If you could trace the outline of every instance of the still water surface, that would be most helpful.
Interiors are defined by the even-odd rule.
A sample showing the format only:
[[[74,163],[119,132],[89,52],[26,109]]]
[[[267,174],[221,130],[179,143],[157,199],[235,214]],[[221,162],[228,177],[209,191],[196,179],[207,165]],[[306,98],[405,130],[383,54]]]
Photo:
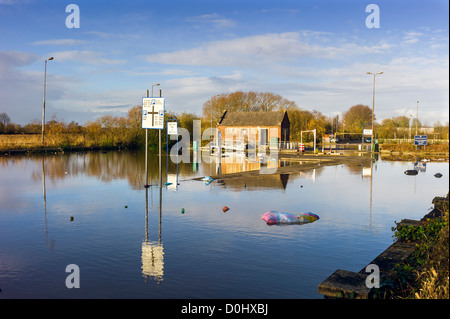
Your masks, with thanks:
[[[370,168],[337,165],[287,175],[261,176],[255,181],[247,183],[229,180],[222,184],[214,182],[209,185],[191,178],[215,174],[216,165],[183,163],[177,166],[169,161],[168,186],[144,188],[144,154],[139,152],[93,152],[85,154],[71,154],[44,156],[0,157],[0,298],[322,298],[317,291],[317,285],[338,268],[358,272],[393,242],[391,227],[403,218],[420,219],[430,210],[433,197],[447,195],[449,179],[449,163],[428,162],[425,171],[415,176],[407,176],[403,172],[414,167],[412,162],[390,162],[379,160],[374,164],[371,179]],[[268,226],[260,217],[268,210],[298,213],[313,212],[321,217],[318,221],[306,225]],[[67,289],[65,267],[74,263],[80,268],[80,288]],[[158,186],[158,156],[150,154],[150,183]],[[163,183],[166,183],[166,162],[163,156]],[[226,204],[231,209],[225,213],[221,210]],[[433,177],[436,172],[443,173],[443,178]]]

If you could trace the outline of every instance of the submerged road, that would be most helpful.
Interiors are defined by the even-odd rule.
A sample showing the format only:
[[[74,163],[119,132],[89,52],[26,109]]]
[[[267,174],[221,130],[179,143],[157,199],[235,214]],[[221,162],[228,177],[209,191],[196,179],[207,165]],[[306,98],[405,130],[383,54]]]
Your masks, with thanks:
[[[321,167],[326,166],[344,165],[353,166],[369,165],[372,159],[368,156],[346,155],[318,155],[310,154],[306,155],[290,154],[286,154],[278,154],[278,159],[281,160],[290,162],[290,165],[282,167],[278,167],[272,174],[266,174],[264,175],[285,174],[295,173],[301,171],[310,170]],[[259,170],[245,171],[236,173],[213,175],[210,177],[215,180],[220,179],[222,180],[240,178],[242,179],[256,177],[262,175]],[[204,177],[198,177],[193,180],[200,180]]]

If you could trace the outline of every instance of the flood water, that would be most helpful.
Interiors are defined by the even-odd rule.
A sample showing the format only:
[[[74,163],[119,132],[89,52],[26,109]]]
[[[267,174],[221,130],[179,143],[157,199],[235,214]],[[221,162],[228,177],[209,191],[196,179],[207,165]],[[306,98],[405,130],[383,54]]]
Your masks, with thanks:
[[[420,219],[430,211],[434,196],[445,196],[448,191],[449,162],[428,162],[425,170],[414,176],[406,176],[403,171],[413,168],[413,162],[393,162],[377,160],[372,167],[329,166],[309,171],[282,175],[261,175],[251,181],[227,180],[223,183],[214,182],[209,185],[191,178],[216,174],[217,164],[169,163],[167,181],[173,184],[158,188],[158,157],[150,153],[149,183],[154,186],[144,189],[144,153],[115,151],[33,156],[0,157],[0,298],[310,298],[323,298],[317,291],[319,283],[338,269],[359,271],[393,242],[391,227],[403,218]],[[321,218],[309,225],[268,226],[260,217],[269,210],[297,213],[311,212]],[[65,267],[72,264],[79,266],[80,288],[66,288],[66,280],[70,273]],[[166,182],[166,157],[162,159],[163,184]],[[222,172],[236,170],[236,165],[223,165]],[[222,209],[223,205],[231,208],[225,214]],[[437,172],[443,174],[442,178],[433,177]]]

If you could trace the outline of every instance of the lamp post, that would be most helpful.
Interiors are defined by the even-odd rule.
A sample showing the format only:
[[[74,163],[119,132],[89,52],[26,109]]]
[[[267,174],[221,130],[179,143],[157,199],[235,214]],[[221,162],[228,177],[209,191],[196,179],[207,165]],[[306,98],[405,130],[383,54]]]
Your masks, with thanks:
[[[374,74],[375,73],[367,72],[365,73],[373,75],[374,79],[373,84],[373,99],[372,116],[372,123],[371,140],[371,151],[373,154],[373,146],[374,128],[374,110],[375,92],[375,81],[376,75],[380,75],[384,73],[383,72],[379,72]]]
[[[44,147],[44,142],[45,124],[45,106],[46,88],[46,73],[47,61],[53,60],[55,58],[51,57],[45,60],[44,84],[44,88],[43,99],[43,104],[42,123],[42,147]]]
[[[160,83],[158,83],[153,85],[152,86],[152,96],[150,97],[153,97],[153,87],[156,86],[160,86]]]
[[[221,95],[217,94],[213,97],[212,96],[210,101],[211,105],[211,113],[210,117],[211,115],[210,122],[210,152],[212,155],[211,135],[213,131],[212,128],[213,109],[213,98],[215,99],[219,96]]]
[[[412,142],[411,141],[411,128],[412,116],[410,113],[409,124],[409,139],[408,143]]]
[[[418,107],[419,101],[417,101],[416,117],[416,126],[415,135],[419,134],[418,133]]]

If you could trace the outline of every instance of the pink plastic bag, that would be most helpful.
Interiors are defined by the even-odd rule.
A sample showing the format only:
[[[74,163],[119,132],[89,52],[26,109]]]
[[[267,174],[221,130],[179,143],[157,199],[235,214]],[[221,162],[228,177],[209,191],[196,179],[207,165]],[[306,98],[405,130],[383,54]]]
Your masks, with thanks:
[[[300,224],[311,223],[319,219],[319,216],[310,212],[304,213],[300,213],[294,214],[274,211],[270,211],[263,214],[262,219],[269,225],[285,225]]]

